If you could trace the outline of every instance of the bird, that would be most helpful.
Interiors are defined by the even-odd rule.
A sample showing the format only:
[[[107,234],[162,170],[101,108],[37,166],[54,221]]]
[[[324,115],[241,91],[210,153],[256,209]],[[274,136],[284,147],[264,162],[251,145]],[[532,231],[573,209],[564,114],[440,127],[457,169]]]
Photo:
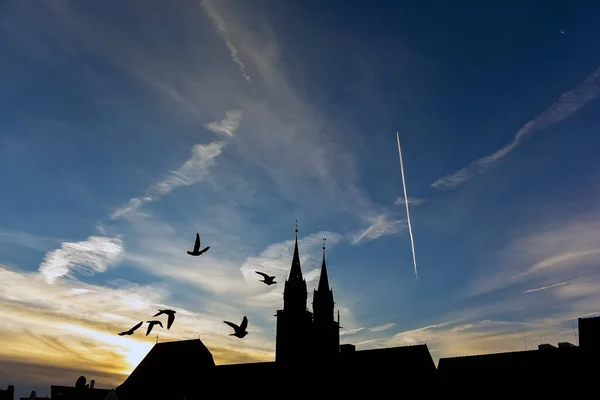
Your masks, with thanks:
[[[270,276],[262,272],[256,271],[254,271],[258,274],[262,276],[265,279],[260,281],[263,282],[267,285],[270,285],[278,283],[275,280],[274,282],[275,276]]]
[[[210,246],[203,248],[205,249],[200,250],[200,237],[198,232],[196,236],[196,237],[193,251],[187,251],[187,255],[197,256],[201,255],[207,251],[210,247]]]
[[[176,311],[172,310],[160,310],[159,308],[159,312],[154,315],[153,317],[156,317],[162,314],[167,314],[168,316],[167,329],[170,329],[174,321]]]
[[[149,325],[147,329],[146,336],[148,336],[152,330],[155,325],[159,325],[162,329],[163,326],[161,322],[162,321],[156,321],[152,320],[154,321],[147,321]]]
[[[241,338],[245,337],[248,333],[246,330],[248,324],[248,320],[246,316],[244,316],[241,325],[239,326],[231,322],[227,321],[222,321],[234,329],[236,331],[233,333],[229,335],[231,336],[235,336],[241,339]]]
[[[143,321],[141,321],[133,327],[127,331],[125,331],[118,333],[119,336],[128,335],[132,335],[143,323]]]

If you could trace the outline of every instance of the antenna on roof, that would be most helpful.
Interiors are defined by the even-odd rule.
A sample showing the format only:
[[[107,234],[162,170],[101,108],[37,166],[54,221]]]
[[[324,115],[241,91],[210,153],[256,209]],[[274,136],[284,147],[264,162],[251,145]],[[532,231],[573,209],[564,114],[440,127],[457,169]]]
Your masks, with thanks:
[[[526,351],[528,350],[527,346],[526,339],[523,326],[523,322],[521,319],[521,325],[523,337],[525,349]]]
[[[571,323],[576,344],[578,347],[578,339],[575,328],[573,320],[573,318],[571,318]]]
[[[156,338],[156,344],[158,344],[159,340],[159,336],[157,333]]]

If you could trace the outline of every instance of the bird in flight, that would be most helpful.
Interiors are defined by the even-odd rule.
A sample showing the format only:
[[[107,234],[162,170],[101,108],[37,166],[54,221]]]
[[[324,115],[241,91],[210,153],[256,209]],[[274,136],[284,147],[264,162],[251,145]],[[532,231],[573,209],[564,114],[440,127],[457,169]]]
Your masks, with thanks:
[[[120,332],[118,335],[120,336],[127,335],[132,335],[143,323],[143,321],[141,321],[133,327],[127,331]]]
[[[269,275],[262,272],[256,271],[255,272],[260,275],[265,279],[259,281],[266,283],[264,284],[269,285],[275,284],[278,282],[274,281],[275,277],[276,276],[269,276]]]
[[[148,336],[152,330],[155,325],[159,325],[162,329],[163,326],[161,322],[162,321],[147,321],[149,325],[148,326],[146,334],[146,336]]]
[[[210,247],[210,246],[203,248],[205,249],[200,250],[200,245],[201,247],[199,233],[197,233],[196,237],[193,251],[187,251],[187,255],[197,256],[201,255],[207,251]]]
[[[167,328],[169,330],[173,323],[174,322],[175,316],[176,311],[172,310],[160,310],[159,308],[159,312],[154,315],[153,317],[156,317],[162,314],[164,314],[168,315]]]
[[[224,321],[224,324],[225,323],[234,329],[236,331],[233,333],[229,335],[231,336],[235,336],[241,339],[241,338],[245,337],[248,333],[246,330],[248,324],[248,320],[246,316],[244,316],[241,325],[239,326],[233,323],[228,321]]]

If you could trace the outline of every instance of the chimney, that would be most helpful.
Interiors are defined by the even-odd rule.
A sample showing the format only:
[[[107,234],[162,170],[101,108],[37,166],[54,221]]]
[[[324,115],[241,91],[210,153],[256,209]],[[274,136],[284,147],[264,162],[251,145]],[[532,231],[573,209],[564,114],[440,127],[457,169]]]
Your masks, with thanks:
[[[89,388],[92,389],[93,389],[95,384],[95,380],[92,380],[91,379]]]
[[[557,347],[556,347],[551,344],[541,344],[539,345],[538,346],[538,350],[544,350],[553,349],[557,349]]]
[[[340,353],[343,354],[354,353],[355,351],[355,345],[351,344],[344,344],[340,345]]]

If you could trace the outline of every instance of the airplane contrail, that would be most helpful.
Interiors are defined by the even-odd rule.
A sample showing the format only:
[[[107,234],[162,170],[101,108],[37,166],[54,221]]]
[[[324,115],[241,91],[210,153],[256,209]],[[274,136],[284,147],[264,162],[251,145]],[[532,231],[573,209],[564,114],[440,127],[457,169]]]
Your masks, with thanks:
[[[414,238],[411,223],[409,209],[409,204],[406,185],[404,171],[403,162],[400,143],[399,137],[399,133],[397,131],[397,140],[401,171],[405,203],[406,206],[407,222],[411,245],[413,259],[414,269],[416,279],[418,279],[418,275],[417,268],[415,247],[414,242]]]

